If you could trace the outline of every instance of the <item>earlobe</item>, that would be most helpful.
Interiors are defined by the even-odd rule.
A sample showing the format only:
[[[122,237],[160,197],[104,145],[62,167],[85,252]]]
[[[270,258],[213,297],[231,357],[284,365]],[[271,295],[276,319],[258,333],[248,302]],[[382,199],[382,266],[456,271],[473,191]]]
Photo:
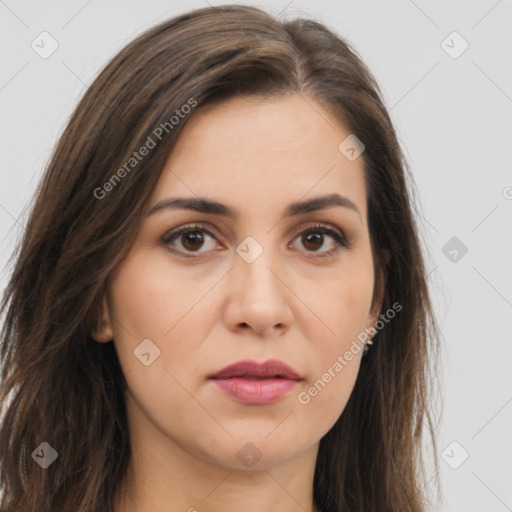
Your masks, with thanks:
[[[91,332],[91,336],[95,341],[103,343],[110,342],[113,338],[113,333],[111,321],[110,314],[107,301],[106,296],[103,296],[102,302],[100,310],[97,321],[97,328]]]

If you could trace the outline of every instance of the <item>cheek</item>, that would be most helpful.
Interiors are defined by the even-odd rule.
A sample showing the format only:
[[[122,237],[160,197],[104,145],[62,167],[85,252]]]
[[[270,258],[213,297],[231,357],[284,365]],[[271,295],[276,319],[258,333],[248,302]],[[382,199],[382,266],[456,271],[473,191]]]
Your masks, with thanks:
[[[316,371],[311,377],[306,387],[298,392],[297,398],[306,424],[311,417],[319,418],[317,428],[321,425],[326,432],[337,420],[342,413],[350,397],[358,375],[362,354],[362,340],[358,338],[365,329],[371,302],[373,280],[365,272],[359,273],[355,272],[343,279],[334,280],[316,297],[310,297],[320,314],[321,321],[310,322],[306,328],[313,347],[312,358]]]
[[[192,377],[198,365],[197,353],[201,340],[206,337],[197,321],[197,312],[200,307],[201,298],[212,285],[207,283],[192,281],[190,275],[184,272],[170,272],[164,258],[159,258],[157,254],[142,251],[127,257],[112,275],[110,290],[110,310],[113,321],[114,342],[119,360],[127,381],[128,391],[127,399],[132,405],[132,412],[140,409],[157,424],[166,425],[172,430],[175,426],[179,412],[189,410],[191,406],[191,398],[187,390],[194,391],[201,379],[197,374],[197,383]],[[208,329],[205,321],[203,329]]]
[[[368,318],[370,311],[373,292],[373,269],[371,265],[371,259],[364,258],[358,259],[353,257],[353,261],[348,261],[329,277],[316,284],[309,283],[308,304],[318,317],[315,322],[307,322],[306,331],[309,327],[310,340],[321,338],[324,348],[341,349],[367,327]],[[318,329],[316,337],[313,328]],[[328,354],[332,350],[327,350]]]
[[[175,269],[170,269],[168,262],[164,256],[155,251],[141,251],[128,258],[120,265],[111,281],[111,311],[116,319],[125,327],[125,331],[136,334],[137,337],[144,336],[157,339],[164,338],[181,322],[200,300],[208,283],[202,281],[210,281],[204,279],[198,284],[193,272],[181,272]]]
[[[182,381],[183,373],[197,365],[197,352],[200,348],[201,340],[206,339],[213,310],[204,311],[208,300],[206,296],[217,280],[218,276],[204,274],[198,277],[194,268],[184,273],[170,268],[166,256],[154,251],[140,251],[127,257],[112,275],[110,290],[110,311],[113,322],[114,341],[121,365],[127,374],[134,370],[131,377],[135,380],[141,371],[148,376],[147,385],[154,384],[156,389],[173,377],[169,374],[161,372],[169,371]],[[145,367],[137,357],[138,352],[147,353],[149,349],[150,354],[149,359],[155,362]],[[154,375],[158,368],[159,378]],[[204,321],[198,322],[198,317]]]
[[[359,369],[361,357],[361,352],[351,355],[351,360],[347,361],[344,356],[345,352],[341,351],[332,355],[328,362],[312,381],[308,382],[308,386],[298,392],[297,399],[300,408],[299,413],[303,415],[305,424],[311,421],[311,418],[317,418],[322,425],[324,433],[334,424],[342,413],[349,399],[356,381]]]
[[[362,348],[370,310],[373,291],[373,271],[371,257],[366,253],[347,258],[341,268],[328,279],[324,279],[321,286],[309,286],[308,304],[318,317],[311,317],[302,325],[307,339],[311,340],[315,362],[316,373],[313,377],[314,387],[305,397],[305,401],[312,400],[320,410],[331,411],[334,416],[340,413],[349,397],[357,376],[362,353]]]

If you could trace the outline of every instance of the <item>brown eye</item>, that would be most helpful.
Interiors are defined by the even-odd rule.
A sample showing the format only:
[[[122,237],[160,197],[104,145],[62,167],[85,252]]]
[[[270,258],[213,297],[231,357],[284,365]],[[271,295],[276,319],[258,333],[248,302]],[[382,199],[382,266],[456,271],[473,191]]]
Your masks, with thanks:
[[[185,255],[194,253],[201,254],[215,248],[215,237],[211,232],[201,225],[187,225],[162,236],[161,243],[169,248],[173,252]],[[212,240],[208,247],[208,239]],[[202,250],[204,246],[206,249]]]
[[[303,234],[301,239],[304,246],[309,249],[315,251],[321,248],[324,242],[323,238],[323,234],[309,232],[308,234]]]
[[[300,243],[306,250],[306,252],[313,253],[315,258],[326,258],[334,256],[343,248],[350,248],[352,243],[342,234],[335,230],[322,225],[316,225],[304,230],[297,235],[297,238],[300,237]],[[331,242],[331,248],[327,250],[320,250],[330,238]]]
[[[183,247],[188,250],[193,251],[200,249],[204,242],[204,238],[200,231],[189,231],[181,234],[181,239]]]

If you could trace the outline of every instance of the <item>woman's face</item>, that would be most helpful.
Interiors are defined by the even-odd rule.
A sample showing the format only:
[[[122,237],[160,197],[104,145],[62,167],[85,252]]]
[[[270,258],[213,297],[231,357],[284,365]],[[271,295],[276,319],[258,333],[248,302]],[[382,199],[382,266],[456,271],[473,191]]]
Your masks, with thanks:
[[[176,446],[201,459],[234,468],[271,468],[314,448],[341,415],[355,383],[362,353],[358,335],[376,322],[380,304],[371,309],[374,278],[367,217],[362,157],[348,159],[337,147],[351,134],[309,97],[297,94],[282,99],[234,98],[198,111],[190,118],[166,164],[137,237],[129,253],[110,276],[103,327],[93,336],[102,343],[112,338],[127,382],[127,404],[130,428],[140,432],[154,432],[167,446]],[[272,367],[267,378],[259,379],[246,368],[221,380],[210,378],[222,369],[240,361],[264,362],[271,359],[287,363],[301,379],[279,378],[280,368]],[[301,206],[313,200],[336,194],[344,198],[339,204]],[[186,208],[186,200],[194,201],[198,209]],[[184,200],[182,204],[169,205],[176,197]],[[173,233],[188,225],[189,233]],[[207,208],[207,200],[221,206]],[[346,238],[349,246],[338,244]]]

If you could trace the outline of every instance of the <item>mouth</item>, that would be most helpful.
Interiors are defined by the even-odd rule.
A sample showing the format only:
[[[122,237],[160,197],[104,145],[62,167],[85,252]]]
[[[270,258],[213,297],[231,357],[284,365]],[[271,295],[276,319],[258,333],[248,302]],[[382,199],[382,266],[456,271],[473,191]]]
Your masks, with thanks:
[[[252,361],[241,361],[227,367],[213,375],[209,376],[209,380],[224,394],[236,401],[249,405],[265,405],[273,403],[290,394],[299,383],[304,380],[299,373],[285,363],[277,360],[270,360],[262,364]]]

